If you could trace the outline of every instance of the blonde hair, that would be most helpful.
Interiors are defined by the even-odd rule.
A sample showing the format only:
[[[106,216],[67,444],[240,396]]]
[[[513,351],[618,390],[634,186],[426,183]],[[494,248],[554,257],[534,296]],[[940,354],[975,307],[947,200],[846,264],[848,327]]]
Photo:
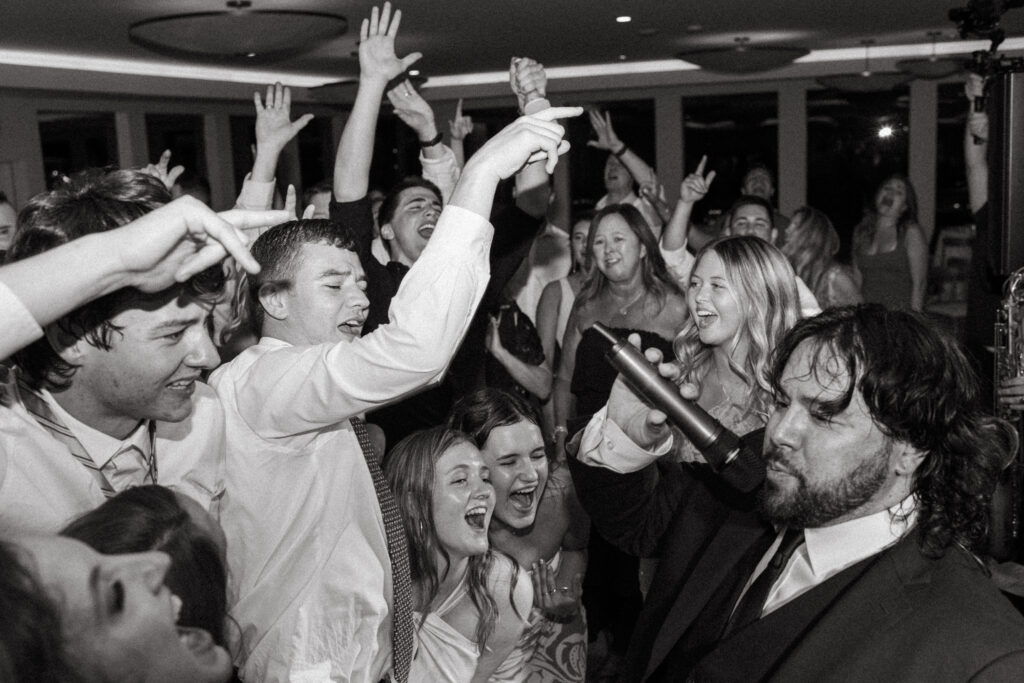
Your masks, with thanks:
[[[746,382],[752,393],[748,412],[766,412],[772,391],[769,380],[771,354],[784,335],[799,319],[799,305],[794,271],[788,260],[776,247],[755,236],[729,236],[709,243],[697,254],[694,271],[708,252],[714,251],[722,261],[727,279],[732,287],[738,304],[744,315],[739,334],[729,342],[730,368]],[[711,348],[700,340],[696,321],[690,315],[674,341],[674,349],[682,369],[682,382],[701,384],[712,367]],[[749,341],[747,355],[741,364],[731,357],[743,335]]]

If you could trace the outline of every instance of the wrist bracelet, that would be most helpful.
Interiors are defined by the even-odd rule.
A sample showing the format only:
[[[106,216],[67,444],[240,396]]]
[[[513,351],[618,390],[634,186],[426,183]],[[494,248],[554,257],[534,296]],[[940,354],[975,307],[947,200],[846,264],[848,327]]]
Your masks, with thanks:
[[[612,152],[613,156],[618,157],[616,158],[621,158],[623,154],[627,151],[628,147],[624,142],[618,150]]]
[[[427,141],[420,140],[419,144],[421,148],[427,148],[438,144],[442,141],[443,137],[441,132],[438,132],[435,137]]]

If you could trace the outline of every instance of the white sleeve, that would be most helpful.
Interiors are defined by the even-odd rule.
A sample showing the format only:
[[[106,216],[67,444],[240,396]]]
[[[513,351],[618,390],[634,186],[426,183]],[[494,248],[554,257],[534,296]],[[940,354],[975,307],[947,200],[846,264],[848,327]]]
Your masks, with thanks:
[[[391,304],[389,322],[362,338],[330,345],[280,347],[259,357],[234,387],[239,412],[254,431],[269,438],[310,432],[391,402],[442,378],[480,302],[489,277],[488,255],[494,228],[483,217],[457,206],[446,206],[427,247],[405,277]]]
[[[580,445],[578,459],[589,466],[600,467],[624,474],[641,470],[672,450],[674,436],[670,437],[654,451],[645,450],[633,442],[619,427],[616,423],[607,417],[607,405],[592,417],[585,430]]]
[[[659,250],[665,262],[667,268],[671,276],[675,279],[678,286],[681,290],[685,292],[689,285],[689,280],[691,272],[695,262],[695,258],[689,251],[685,245],[675,250],[666,250],[659,240]]]
[[[444,153],[442,157],[435,159],[427,159],[421,150],[419,157],[422,169],[422,177],[436,185],[441,192],[443,204],[447,205],[457,182],[461,174],[454,152],[448,146],[441,143]]]
[[[234,208],[249,210],[268,210],[272,208],[275,185],[274,181],[264,182],[253,181],[251,171],[244,179],[242,189],[238,197]]]
[[[43,331],[24,304],[4,283],[0,282],[0,320],[3,320],[3,332],[0,336],[0,360],[5,359],[12,354],[43,336]]]

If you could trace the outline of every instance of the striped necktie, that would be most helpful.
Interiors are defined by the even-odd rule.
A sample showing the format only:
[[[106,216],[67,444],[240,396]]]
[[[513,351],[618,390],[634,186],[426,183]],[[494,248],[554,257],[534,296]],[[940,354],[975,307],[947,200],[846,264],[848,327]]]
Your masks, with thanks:
[[[65,445],[71,455],[87,469],[105,497],[110,498],[116,495],[116,491],[103,473],[101,467],[95,464],[79,440],[56,414],[41,395],[37,393],[19,377],[18,379],[19,393],[22,403],[38,424],[48,431],[55,439]]]
[[[393,593],[392,626],[393,678],[398,683],[407,683],[413,649],[412,593],[407,544],[404,528],[396,502],[382,472],[377,455],[364,422],[360,417],[349,419],[359,443],[371,474],[384,522],[388,549],[392,570]]]

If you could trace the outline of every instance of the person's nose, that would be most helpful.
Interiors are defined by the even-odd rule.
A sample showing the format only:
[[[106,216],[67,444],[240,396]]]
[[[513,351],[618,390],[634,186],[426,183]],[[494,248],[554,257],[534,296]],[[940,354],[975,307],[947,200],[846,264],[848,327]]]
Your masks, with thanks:
[[[801,433],[799,416],[796,411],[789,407],[777,406],[769,417],[765,435],[766,446],[769,443],[777,447],[796,448],[799,442]]]
[[[208,332],[204,329],[196,334],[191,348],[189,354],[186,359],[186,364],[191,367],[211,370],[217,367],[220,363],[220,356]]]

